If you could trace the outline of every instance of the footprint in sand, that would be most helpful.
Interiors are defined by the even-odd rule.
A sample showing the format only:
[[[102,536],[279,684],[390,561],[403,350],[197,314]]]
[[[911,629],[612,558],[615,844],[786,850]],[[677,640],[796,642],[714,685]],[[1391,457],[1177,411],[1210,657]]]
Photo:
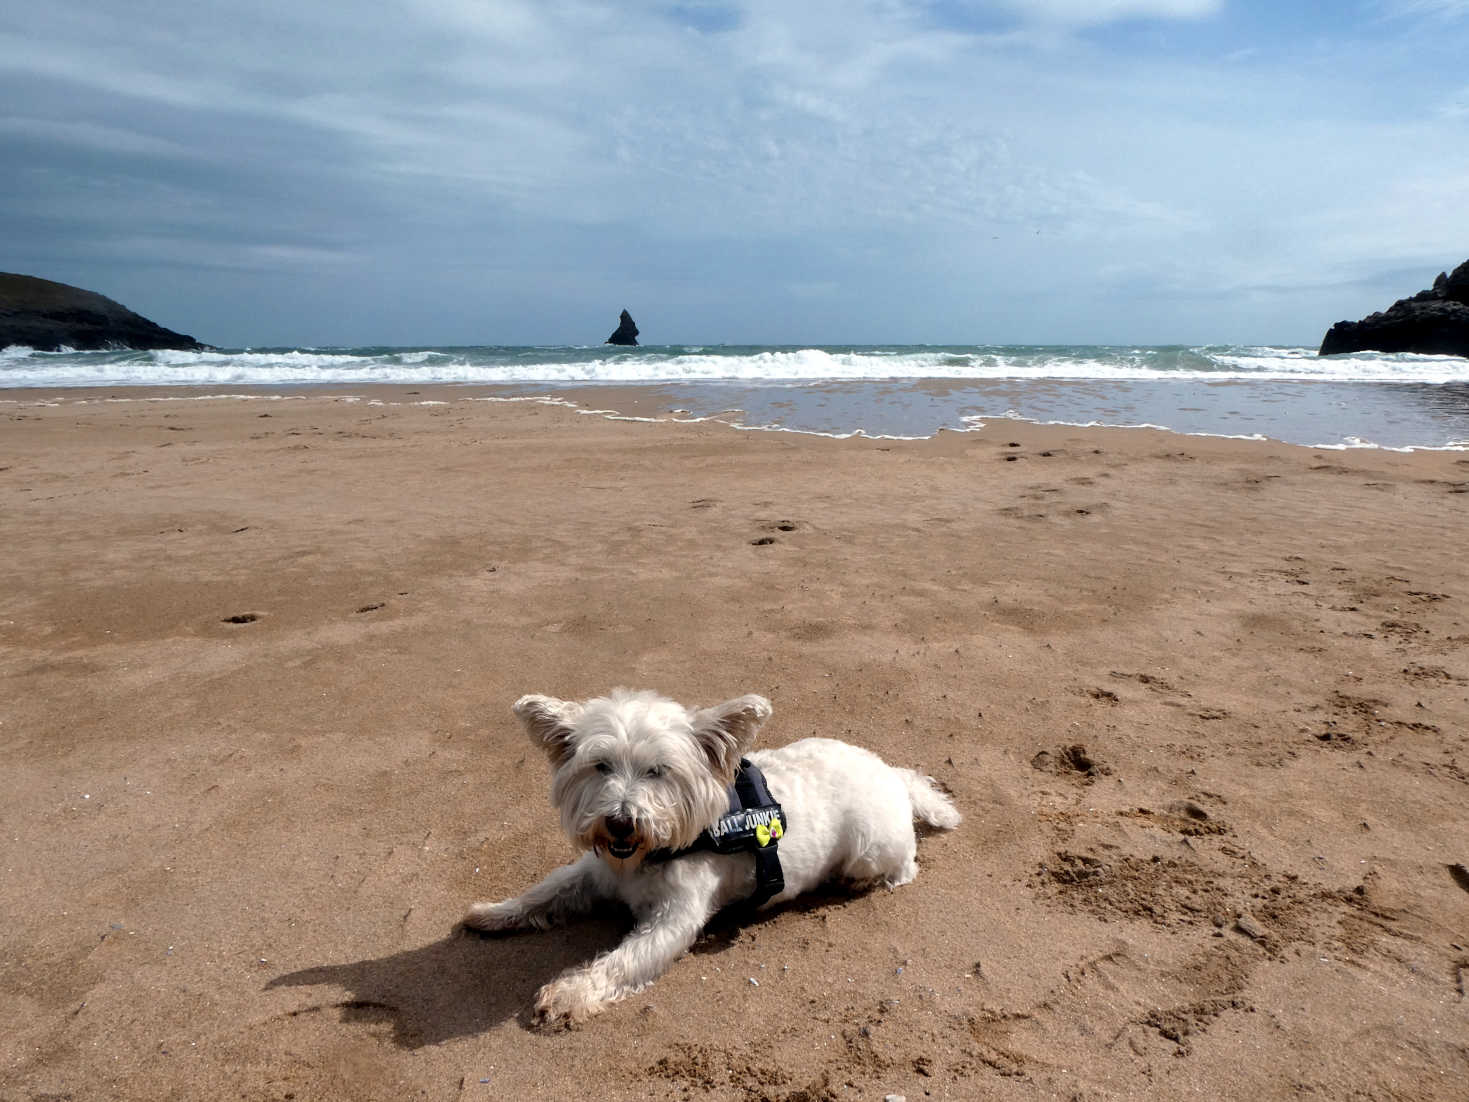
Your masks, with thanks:
[[[1083,744],[1074,744],[1053,749],[1043,749],[1031,759],[1032,768],[1058,776],[1068,777],[1090,784],[1100,776],[1112,774],[1111,768],[1091,755]]]
[[[1156,676],[1145,673],[1131,673],[1115,670],[1110,672],[1111,677],[1121,680],[1133,680],[1156,692],[1164,694],[1173,694],[1186,697],[1192,695],[1185,690],[1180,690],[1165,680]]]
[[[766,532],[780,532],[785,533],[797,531],[803,525],[799,522],[787,519],[771,521],[762,521],[759,526]],[[750,540],[751,544],[755,546],[766,546],[778,542],[777,538],[771,534]]]
[[[1192,1053],[1192,1038],[1207,1031],[1208,1027],[1227,1010],[1251,1011],[1253,1006],[1239,997],[1212,997],[1166,1009],[1160,1008],[1152,1010],[1139,1020],[1139,1024],[1156,1031],[1160,1036],[1176,1044],[1175,1055],[1181,1057]]]
[[[245,612],[221,618],[223,623],[239,625],[252,623],[256,622],[262,618],[264,614],[256,612]]]
[[[1053,512],[1044,510],[1029,512],[1018,506],[1001,507],[998,511],[1001,515],[1014,519],[1043,520],[1090,517],[1098,513],[1106,512],[1110,507],[1106,502],[1097,502],[1068,507],[1061,505],[1053,495],[1064,494],[1063,488],[1051,486],[1030,486],[1026,492],[1020,495],[1022,500],[1032,502],[1051,502],[1058,506]]]
[[[1451,673],[1443,667],[1416,663],[1410,663],[1401,670],[1403,675],[1411,681],[1426,682],[1445,682],[1462,685],[1469,684],[1469,678],[1462,677]]]
[[[1145,807],[1139,807],[1118,812],[1119,817],[1147,826],[1166,831],[1185,837],[1201,837],[1209,835],[1222,835],[1231,833],[1230,827],[1223,820],[1215,819],[1197,802],[1190,800],[1177,800],[1169,803],[1164,810],[1158,811]]]
[[[1462,864],[1453,864],[1448,866],[1449,873],[1456,884],[1466,892],[1469,892],[1469,868]],[[1460,968],[1461,972],[1469,969],[1469,959]],[[1460,993],[1462,998],[1464,993],[1462,987],[1462,975],[1460,976],[1461,988]]]
[[[1011,519],[1038,520],[1046,520],[1049,516],[1044,512],[1025,512],[1022,508],[1015,506],[1006,506],[997,510],[999,514]]]
[[[1214,721],[1226,719],[1230,717],[1230,712],[1224,708],[1204,707],[1188,713],[1196,718],[1207,721]]]

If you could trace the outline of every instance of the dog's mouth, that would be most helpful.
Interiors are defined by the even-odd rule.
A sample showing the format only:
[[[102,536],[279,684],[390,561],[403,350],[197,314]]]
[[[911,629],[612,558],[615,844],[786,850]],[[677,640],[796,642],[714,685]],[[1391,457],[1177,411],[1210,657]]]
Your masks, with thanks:
[[[624,860],[636,853],[638,847],[635,841],[629,839],[625,840],[614,840],[607,843],[606,848],[610,855],[620,860]]]

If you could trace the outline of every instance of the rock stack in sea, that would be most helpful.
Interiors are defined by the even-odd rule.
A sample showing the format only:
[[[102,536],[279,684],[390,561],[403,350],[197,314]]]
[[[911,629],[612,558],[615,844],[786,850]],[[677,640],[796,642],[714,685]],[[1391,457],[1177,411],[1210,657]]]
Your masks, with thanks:
[[[1469,260],[1448,273],[1440,273],[1431,287],[1356,322],[1342,320],[1331,327],[1321,344],[1320,355],[1363,351],[1400,352],[1469,356]]]
[[[163,328],[112,300],[97,293],[61,283],[20,274],[0,273],[0,348],[18,344],[42,351],[55,351],[63,348],[91,350],[115,348],[200,350],[206,347],[190,336]]]
[[[637,338],[639,331],[628,311],[624,309],[621,313],[618,327],[604,343],[615,345],[637,346]]]

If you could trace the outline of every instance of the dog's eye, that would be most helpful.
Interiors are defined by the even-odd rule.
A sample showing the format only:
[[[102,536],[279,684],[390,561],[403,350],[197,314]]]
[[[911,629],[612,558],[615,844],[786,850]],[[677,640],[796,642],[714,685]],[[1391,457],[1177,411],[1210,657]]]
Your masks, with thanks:
[[[604,759],[593,764],[596,771],[604,775],[612,773],[612,765]]]
[[[656,765],[647,769],[645,775],[650,778],[658,778],[664,776],[665,768],[663,765]]]

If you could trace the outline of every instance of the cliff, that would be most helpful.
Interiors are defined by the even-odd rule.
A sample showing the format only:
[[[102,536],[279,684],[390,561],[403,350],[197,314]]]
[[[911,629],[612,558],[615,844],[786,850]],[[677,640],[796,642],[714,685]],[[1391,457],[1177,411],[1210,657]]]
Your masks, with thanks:
[[[21,345],[44,351],[56,351],[63,347],[81,350],[116,348],[200,350],[206,347],[192,337],[163,328],[100,294],[69,285],[20,274],[0,273],[0,346]]]
[[[1362,351],[1407,352],[1469,356],[1469,260],[1448,273],[1440,273],[1431,288],[1421,291],[1359,321],[1341,321],[1332,326],[1324,337],[1319,354],[1324,355]]]

